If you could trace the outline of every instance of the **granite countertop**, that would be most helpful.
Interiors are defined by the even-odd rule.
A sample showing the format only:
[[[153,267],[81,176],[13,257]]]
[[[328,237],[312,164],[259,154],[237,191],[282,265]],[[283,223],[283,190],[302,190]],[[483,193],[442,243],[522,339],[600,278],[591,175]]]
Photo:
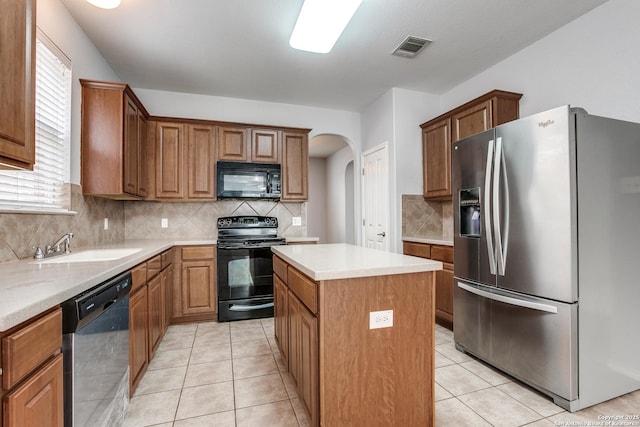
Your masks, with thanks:
[[[453,246],[454,244],[452,240],[447,240],[439,238],[410,237],[403,236],[402,239],[404,241],[410,242],[430,244],[434,245]]]
[[[77,253],[90,249],[111,249],[140,248],[139,252],[113,261],[63,263],[41,264],[38,260],[28,259],[0,264],[0,331],[5,331],[103,282],[176,245],[196,245],[215,244],[216,240],[164,240],[127,240],[120,243],[88,248],[74,248],[72,253]]]
[[[346,244],[318,244],[311,245],[272,246],[272,251],[288,263],[292,265],[315,281],[339,279],[422,272],[442,270],[442,262],[405,255]]]

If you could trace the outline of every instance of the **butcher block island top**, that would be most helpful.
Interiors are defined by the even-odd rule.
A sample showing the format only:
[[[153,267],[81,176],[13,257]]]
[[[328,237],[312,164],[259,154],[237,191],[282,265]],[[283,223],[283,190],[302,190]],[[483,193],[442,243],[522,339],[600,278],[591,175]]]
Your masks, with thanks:
[[[273,246],[274,263],[275,335],[283,360],[296,384],[300,399],[314,426],[434,426],[434,318],[435,272],[443,268],[439,262],[345,244],[323,245]]]

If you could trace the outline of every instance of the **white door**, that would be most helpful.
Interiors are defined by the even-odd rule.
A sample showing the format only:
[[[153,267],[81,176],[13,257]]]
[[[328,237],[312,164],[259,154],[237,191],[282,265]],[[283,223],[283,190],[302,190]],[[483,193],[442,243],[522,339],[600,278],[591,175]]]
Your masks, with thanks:
[[[390,238],[389,233],[389,183],[388,160],[388,149],[386,143],[367,151],[363,155],[363,193],[363,224],[364,246],[377,249],[388,251]]]

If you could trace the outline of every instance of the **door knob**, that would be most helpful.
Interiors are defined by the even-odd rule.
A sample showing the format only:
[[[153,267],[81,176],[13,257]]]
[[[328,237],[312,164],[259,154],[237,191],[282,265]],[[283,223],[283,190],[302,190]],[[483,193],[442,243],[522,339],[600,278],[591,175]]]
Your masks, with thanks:
[[[378,236],[385,237],[386,235],[386,233],[384,232],[380,233],[377,233]]]

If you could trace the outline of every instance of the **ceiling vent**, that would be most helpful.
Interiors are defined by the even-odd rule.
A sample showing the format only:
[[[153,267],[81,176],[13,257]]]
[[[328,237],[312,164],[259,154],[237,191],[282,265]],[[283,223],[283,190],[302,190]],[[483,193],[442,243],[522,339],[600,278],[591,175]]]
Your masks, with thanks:
[[[427,45],[432,42],[430,40],[413,36],[407,36],[401,44],[394,50],[392,54],[398,56],[409,58],[413,58]]]

